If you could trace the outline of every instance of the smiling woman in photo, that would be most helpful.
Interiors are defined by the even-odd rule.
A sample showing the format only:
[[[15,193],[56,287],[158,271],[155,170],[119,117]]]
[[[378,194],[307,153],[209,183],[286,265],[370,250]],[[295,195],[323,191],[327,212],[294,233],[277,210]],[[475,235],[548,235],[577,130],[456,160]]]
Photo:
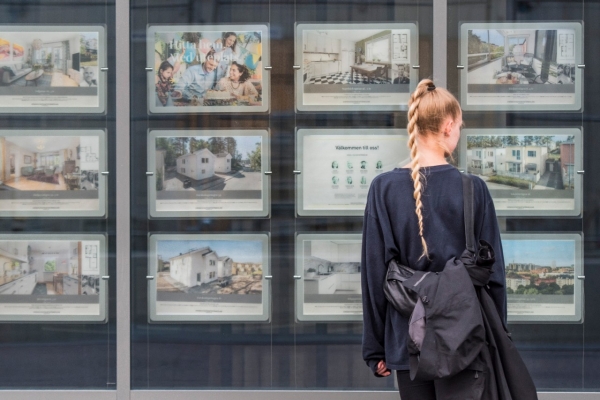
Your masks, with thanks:
[[[260,104],[260,102],[256,103],[256,99],[259,94],[253,84],[249,81],[250,73],[247,67],[234,61],[231,65],[229,73],[229,77],[225,77],[219,80],[217,86],[217,90],[226,91],[228,92],[240,100],[245,100],[250,104]]]

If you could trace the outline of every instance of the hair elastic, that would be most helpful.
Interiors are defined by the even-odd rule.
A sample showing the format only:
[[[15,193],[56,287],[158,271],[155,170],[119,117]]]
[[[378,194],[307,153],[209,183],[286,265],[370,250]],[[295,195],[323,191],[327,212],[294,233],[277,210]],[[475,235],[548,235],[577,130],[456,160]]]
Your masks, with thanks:
[[[432,91],[436,89],[436,87],[433,83],[429,85],[428,84],[427,89],[428,91]]]

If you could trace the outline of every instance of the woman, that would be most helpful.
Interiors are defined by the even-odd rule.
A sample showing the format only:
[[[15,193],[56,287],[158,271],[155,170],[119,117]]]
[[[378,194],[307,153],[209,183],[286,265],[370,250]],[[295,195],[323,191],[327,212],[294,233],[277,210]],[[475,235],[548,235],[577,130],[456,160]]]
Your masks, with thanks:
[[[239,100],[245,100],[251,105],[256,104],[260,104],[260,102],[256,103],[256,99],[259,94],[253,84],[249,81],[250,75],[248,68],[246,66],[233,62],[230,68],[229,77],[225,77],[219,80],[215,89],[229,92]]]
[[[364,327],[363,342],[363,358],[377,377],[388,376],[396,369],[401,400],[423,400],[436,399],[435,381],[411,381],[409,377],[409,365],[407,348],[408,322],[386,300],[383,290],[388,261],[395,258],[402,264],[417,270],[441,271],[449,258],[460,256],[465,248],[465,236],[463,222],[462,178],[458,170],[445,160],[455,149],[459,140],[462,123],[462,114],[458,101],[445,89],[435,87],[432,80],[421,80],[409,101],[408,127],[411,161],[407,166],[377,176],[371,183],[364,218],[362,252],[362,286]],[[484,182],[473,176],[475,228],[476,239],[487,240],[496,251],[496,261],[490,281],[490,292],[502,319],[506,322],[506,309],[504,267],[499,230],[491,197]]]
[[[240,54],[238,53],[237,42],[237,35],[233,32],[225,32],[220,39],[215,40],[215,49],[221,52],[223,59],[230,63],[233,61],[239,61]]]

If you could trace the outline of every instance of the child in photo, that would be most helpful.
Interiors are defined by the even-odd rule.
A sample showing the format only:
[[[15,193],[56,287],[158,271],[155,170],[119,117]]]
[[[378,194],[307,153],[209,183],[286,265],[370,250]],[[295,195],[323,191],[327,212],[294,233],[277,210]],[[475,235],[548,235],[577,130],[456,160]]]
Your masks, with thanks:
[[[174,68],[169,61],[163,61],[159,68],[158,75],[158,79],[156,85],[156,106],[173,106],[172,100],[170,94],[172,87],[171,79],[173,75]]]

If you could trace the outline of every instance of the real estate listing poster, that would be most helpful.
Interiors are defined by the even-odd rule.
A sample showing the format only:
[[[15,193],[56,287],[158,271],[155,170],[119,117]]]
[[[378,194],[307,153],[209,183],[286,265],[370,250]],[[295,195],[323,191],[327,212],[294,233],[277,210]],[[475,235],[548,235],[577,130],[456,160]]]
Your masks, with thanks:
[[[511,22],[509,23],[463,23],[460,28],[460,62],[463,67],[460,73],[461,83],[460,99],[463,110],[470,111],[582,111],[582,104],[583,73],[579,66],[583,64],[583,39],[581,22],[539,22],[531,23]]]
[[[9,322],[43,321],[54,322],[105,322],[107,318],[107,282],[102,278],[107,274],[105,236],[96,234],[63,235],[65,234],[39,235],[3,234],[0,237],[0,321]]]
[[[264,130],[171,130],[167,131],[151,130],[148,137],[148,169],[151,173],[149,181],[149,208],[151,217],[231,217],[235,216],[256,217],[266,217],[269,212],[269,179],[265,174],[269,169],[269,156],[268,131]]]
[[[106,169],[106,131],[99,130],[0,130],[0,154],[4,155],[0,162],[0,217],[106,217],[106,177],[101,174]]]
[[[269,281],[264,277],[269,276],[269,238],[267,234],[254,233],[252,234],[159,234],[151,235],[149,239],[149,275],[153,277],[149,282],[149,318],[151,322],[175,322],[179,321],[198,322],[223,321],[238,322],[246,321],[265,322],[270,319],[270,290]]]
[[[148,72],[148,80],[147,87],[149,112],[159,114],[167,113],[230,112],[240,113],[255,112],[265,112],[269,110],[269,73],[264,68],[270,65],[268,31],[268,25],[240,25],[163,25],[149,26],[147,34],[147,62],[153,73]]]
[[[362,321],[361,274],[361,234],[352,234],[330,233],[328,234],[298,234],[296,238],[296,275],[302,277],[296,281],[296,315],[298,321]]]
[[[582,175],[578,173],[583,168],[582,133],[580,128],[506,128],[502,129],[464,129],[462,139],[463,169],[481,178],[486,184],[493,198],[497,216],[580,216],[582,207]]]
[[[396,111],[406,109],[410,93],[415,88],[418,81],[418,69],[412,67],[418,65],[418,38],[417,25],[413,23],[370,23],[368,24],[297,24],[295,35],[295,64],[301,67],[296,72],[296,106],[298,111]]]
[[[297,129],[297,167],[301,173],[297,177],[297,213],[302,216],[313,215],[348,215],[363,216],[369,187],[372,180],[380,174],[410,162],[406,130],[400,129]]]
[[[543,234],[521,233],[502,234],[502,242],[506,274],[506,287],[508,306],[508,322],[583,322],[583,285],[581,277],[583,276],[582,237],[581,233],[547,233]]]
[[[104,113],[106,108],[106,93],[107,85],[106,74],[99,69],[106,66],[106,42],[104,26],[98,25],[87,26],[79,25],[49,26],[14,25],[0,25],[0,113]]]

